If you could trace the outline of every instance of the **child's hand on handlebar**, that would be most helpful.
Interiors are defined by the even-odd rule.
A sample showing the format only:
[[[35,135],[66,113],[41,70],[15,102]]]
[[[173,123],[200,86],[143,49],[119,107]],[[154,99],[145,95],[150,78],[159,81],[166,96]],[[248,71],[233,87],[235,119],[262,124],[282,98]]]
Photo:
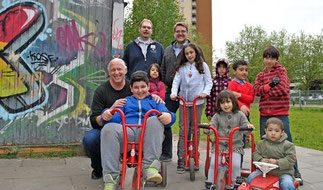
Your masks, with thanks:
[[[207,118],[210,122],[212,118],[212,116],[207,116]]]
[[[250,130],[252,127],[253,131],[255,128],[253,124],[248,124],[247,126]]]
[[[176,99],[177,101],[177,95],[170,95],[171,100],[175,101]]]
[[[203,93],[202,93],[198,96],[201,98],[206,98],[207,94]]]
[[[112,119],[111,118],[114,116],[111,114],[111,110],[109,109],[108,109],[104,111],[101,116],[104,121],[108,121]]]
[[[271,159],[263,158],[261,161],[266,163],[275,164],[277,165],[278,163],[276,159]]]
[[[171,119],[171,115],[172,114],[168,113],[165,112],[161,114],[158,118],[160,122],[164,125],[166,125],[170,123],[172,118]]]

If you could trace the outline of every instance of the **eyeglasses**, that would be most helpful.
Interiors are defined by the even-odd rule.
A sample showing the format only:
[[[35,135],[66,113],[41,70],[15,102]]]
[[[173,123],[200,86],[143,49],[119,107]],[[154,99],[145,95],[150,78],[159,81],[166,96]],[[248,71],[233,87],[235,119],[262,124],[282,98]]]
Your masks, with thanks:
[[[175,33],[186,33],[188,31],[184,30],[176,30]]]

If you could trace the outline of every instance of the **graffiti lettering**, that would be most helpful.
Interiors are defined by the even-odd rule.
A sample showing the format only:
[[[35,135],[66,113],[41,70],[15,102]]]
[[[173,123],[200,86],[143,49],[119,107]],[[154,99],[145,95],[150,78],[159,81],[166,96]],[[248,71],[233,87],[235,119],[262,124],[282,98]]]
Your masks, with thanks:
[[[84,49],[82,43],[88,45],[94,49],[100,56],[104,56],[106,44],[106,37],[104,33],[100,32],[98,32],[98,34],[102,41],[101,48],[100,48],[94,44],[87,40],[87,39],[91,37],[95,37],[95,34],[92,32],[87,34],[83,36],[80,36],[74,19],[71,22],[71,26],[68,24],[65,25],[65,27],[58,27],[56,31],[56,39],[60,47],[64,51],[69,51],[70,53],[80,51],[84,51]]]
[[[124,47],[122,47],[123,45],[121,39],[122,41],[122,38],[123,30],[118,28],[117,23],[119,19],[115,19],[113,23],[112,38],[112,39],[117,45],[118,46],[114,48],[118,49],[122,49]]]
[[[86,118],[76,116],[70,117],[66,116],[62,116],[61,118],[55,120],[56,123],[59,124],[58,132],[64,125],[71,124],[72,121],[75,126],[80,126],[84,127],[85,126],[89,126],[90,124],[90,118],[88,117],[84,117]]]
[[[34,81],[39,82],[39,86],[37,89],[37,90],[30,89],[30,95],[34,95],[39,94],[41,93],[42,85],[43,83],[41,82],[43,78],[43,76],[41,72],[39,71],[37,71],[31,74],[25,74],[19,71],[20,72],[11,71],[10,73],[6,72],[3,72],[1,69],[0,72],[0,78],[3,78],[1,79],[6,80],[7,77],[4,76],[14,75],[14,84],[13,88],[18,87],[20,81],[29,81],[29,86],[33,86]],[[15,67],[17,68],[19,63],[17,63],[19,62],[15,63]],[[7,67],[10,67],[8,64]]]
[[[54,55],[52,55],[45,53],[38,53],[30,51],[28,56],[27,57],[31,59],[31,64],[45,64],[54,62],[58,60],[58,57],[54,57]]]

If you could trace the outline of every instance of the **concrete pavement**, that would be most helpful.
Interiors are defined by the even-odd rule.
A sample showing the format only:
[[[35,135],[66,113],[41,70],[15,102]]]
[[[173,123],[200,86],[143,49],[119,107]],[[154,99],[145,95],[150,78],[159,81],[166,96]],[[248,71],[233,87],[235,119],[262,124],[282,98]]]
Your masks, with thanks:
[[[102,179],[96,180],[92,180],[90,177],[91,172],[90,161],[87,157],[78,156],[80,157],[62,158],[34,159],[0,159],[0,189],[7,190],[81,190],[103,190],[103,184]],[[299,167],[304,181],[304,185],[299,188],[305,190],[314,190],[323,189],[323,152],[299,147],[297,147],[297,152]],[[200,171],[196,173],[196,180],[193,182],[189,181],[189,172],[180,175],[176,173],[177,160],[176,153],[176,146],[174,149],[174,158],[172,162],[168,163],[168,183],[165,189],[174,190],[189,189],[198,190],[203,189],[205,177],[204,178],[205,143],[202,142],[200,150],[201,154],[200,165]],[[129,185],[133,170],[128,170],[127,183],[127,189],[131,189]],[[250,162],[249,156],[245,156],[245,161]],[[145,188],[146,189],[156,189],[155,187]],[[177,141],[174,139],[174,145],[177,145]]]

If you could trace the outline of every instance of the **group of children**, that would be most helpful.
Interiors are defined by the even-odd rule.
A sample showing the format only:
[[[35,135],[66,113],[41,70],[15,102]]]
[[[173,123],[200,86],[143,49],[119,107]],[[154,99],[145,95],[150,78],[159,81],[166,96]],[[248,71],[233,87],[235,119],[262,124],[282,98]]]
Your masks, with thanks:
[[[275,98],[271,98],[268,94],[271,91],[275,91],[280,81],[281,76],[267,76],[276,68],[282,69],[278,62],[279,54],[277,49],[271,46],[264,51],[263,57],[265,69],[262,73],[268,77],[258,79],[261,73],[257,77],[257,86],[255,90],[251,83],[246,81],[248,74],[248,66],[247,62],[243,60],[239,60],[234,63],[232,68],[235,76],[232,80],[229,75],[229,62],[225,59],[219,59],[216,64],[216,76],[212,79],[208,66],[203,60],[197,46],[193,44],[189,44],[184,47],[177,64],[170,96],[172,100],[176,100],[178,96],[182,97],[188,102],[192,102],[196,95],[203,99],[197,100],[197,117],[198,123],[200,123],[205,97],[206,103],[205,114],[212,125],[216,127],[221,137],[228,137],[230,130],[237,126],[245,126],[249,128],[255,128],[249,121],[250,105],[254,101],[255,91],[257,96],[275,101]],[[293,167],[296,160],[296,154],[294,145],[287,140],[290,136],[289,127],[280,120],[272,115],[266,121],[261,130],[262,139],[257,146],[256,151],[253,155],[253,160],[276,164],[280,167],[270,172],[271,174],[280,176],[281,189],[294,189],[293,180],[294,171]],[[244,144],[244,132],[239,132],[234,137],[233,149],[234,151],[233,155],[232,182],[239,176]],[[161,80],[161,73],[158,64],[154,64],[150,66],[148,74],[150,82],[150,94],[158,94],[164,101],[165,97],[165,86]],[[185,173],[184,160],[184,154],[183,103],[180,101],[179,122],[180,128],[178,146],[178,160],[177,173]],[[189,130],[193,135],[193,110],[191,106],[187,106],[187,122]],[[214,154],[211,161],[207,183],[213,182]],[[250,183],[254,177],[262,173],[258,170],[249,176],[247,182]],[[221,150],[227,149],[228,147],[220,143]],[[272,62],[266,63],[269,58]],[[205,133],[210,132],[206,130]]]

